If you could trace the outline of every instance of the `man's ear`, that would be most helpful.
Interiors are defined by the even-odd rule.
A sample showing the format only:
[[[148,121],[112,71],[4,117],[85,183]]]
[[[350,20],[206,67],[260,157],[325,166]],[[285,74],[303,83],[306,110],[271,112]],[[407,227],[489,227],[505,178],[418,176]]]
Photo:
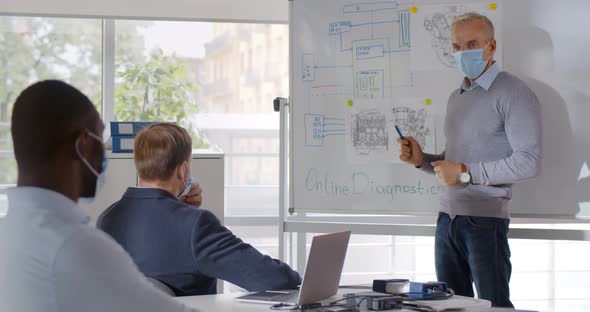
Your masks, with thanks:
[[[184,163],[182,163],[176,167],[175,170],[175,177],[180,180],[183,181],[184,177],[183,166],[184,168]]]
[[[493,38],[490,42],[490,48],[492,53],[495,53],[496,52],[497,44],[496,40],[494,39]]]
[[[77,143],[77,148],[79,152],[83,157],[87,158],[92,152],[92,145],[89,136],[85,131],[81,130],[76,132],[74,135],[74,152],[76,159],[80,158],[75,149],[76,149],[76,145]]]
[[[175,170],[176,172],[176,177],[182,181],[185,181],[186,179],[186,177],[184,171],[185,163],[187,163],[186,165],[188,165],[188,163],[186,162],[182,162],[181,164],[177,166]]]

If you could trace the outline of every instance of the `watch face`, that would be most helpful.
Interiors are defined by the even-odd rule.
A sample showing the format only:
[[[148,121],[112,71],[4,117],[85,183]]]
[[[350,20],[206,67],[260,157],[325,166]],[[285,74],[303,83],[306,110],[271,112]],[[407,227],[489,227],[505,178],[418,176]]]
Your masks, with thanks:
[[[462,183],[469,183],[469,182],[471,178],[469,173],[467,172],[463,172],[459,174],[459,181]]]

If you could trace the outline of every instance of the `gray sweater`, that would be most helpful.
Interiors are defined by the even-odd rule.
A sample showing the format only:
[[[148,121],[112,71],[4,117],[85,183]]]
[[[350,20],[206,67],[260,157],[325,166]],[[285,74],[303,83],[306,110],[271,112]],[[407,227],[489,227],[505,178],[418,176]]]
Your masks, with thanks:
[[[471,184],[453,186],[446,188],[441,197],[441,211],[453,217],[457,215],[510,218],[508,205],[512,197],[512,183],[532,178],[540,173],[542,154],[542,142],[541,109],[537,98],[524,82],[509,73],[500,72],[494,77],[487,76],[489,86],[482,82],[482,86],[464,90],[465,86],[454,91],[449,98],[445,124],[446,148],[444,152],[438,155],[426,154],[421,170],[433,173],[431,162],[445,159],[466,164],[472,176]]]

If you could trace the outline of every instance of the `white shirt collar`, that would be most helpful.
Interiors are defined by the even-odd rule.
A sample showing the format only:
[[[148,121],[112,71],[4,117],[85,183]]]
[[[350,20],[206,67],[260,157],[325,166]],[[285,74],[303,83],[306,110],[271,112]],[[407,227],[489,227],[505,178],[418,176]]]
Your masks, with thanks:
[[[10,209],[28,209],[47,210],[48,212],[68,221],[77,223],[86,224],[90,223],[90,218],[83,209],[78,206],[78,204],[62,194],[51,190],[37,187],[17,187],[6,190],[9,206],[7,214],[10,214]]]

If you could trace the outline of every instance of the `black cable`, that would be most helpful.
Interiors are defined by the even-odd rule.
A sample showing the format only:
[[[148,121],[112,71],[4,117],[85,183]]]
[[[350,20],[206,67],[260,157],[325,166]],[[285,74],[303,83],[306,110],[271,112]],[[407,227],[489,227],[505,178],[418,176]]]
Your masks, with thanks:
[[[279,303],[281,304],[276,304],[270,307],[270,310],[281,311],[309,311],[309,310],[313,311],[317,309],[331,307],[357,308],[356,306],[352,306],[344,304],[331,304],[327,306],[322,306],[318,303],[319,304],[313,304],[300,306],[300,305],[284,303]]]
[[[402,308],[415,311],[422,312],[435,312],[437,311],[433,308],[425,305],[421,305],[409,304],[402,303],[401,306]]]
[[[363,301],[367,300],[367,297],[362,298],[358,303],[357,306],[358,307],[360,308],[362,304]]]
[[[416,304],[409,304],[403,302],[425,301],[444,300],[454,297],[454,289],[449,288],[444,292],[435,292],[429,293],[415,292],[411,292],[395,294],[371,295],[358,295],[348,296],[332,302],[325,306],[311,305],[307,307],[302,307],[298,305],[280,303],[282,304],[277,304],[270,307],[271,310],[284,311],[302,311],[319,308],[340,307],[352,307],[351,305],[343,304],[338,304],[338,303],[352,299],[354,300],[358,309],[364,301],[370,298],[375,299],[381,299],[400,300],[400,307],[407,308],[415,311],[424,312],[436,311],[429,306]],[[411,295],[426,295],[426,298],[412,298]],[[361,299],[357,304],[356,299]]]
[[[332,302],[327,306],[331,306],[333,304],[344,301],[348,301],[349,299],[368,298],[382,298],[395,296],[393,294],[375,295],[368,295],[364,294],[366,295],[359,295],[349,296]]]
[[[355,309],[353,310],[358,311],[359,307],[360,306],[354,306],[343,304],[338,304],[334,305],[322,306],[322,308],[333,308],[337,307],[346,308],[350,310],[351,309]]]

